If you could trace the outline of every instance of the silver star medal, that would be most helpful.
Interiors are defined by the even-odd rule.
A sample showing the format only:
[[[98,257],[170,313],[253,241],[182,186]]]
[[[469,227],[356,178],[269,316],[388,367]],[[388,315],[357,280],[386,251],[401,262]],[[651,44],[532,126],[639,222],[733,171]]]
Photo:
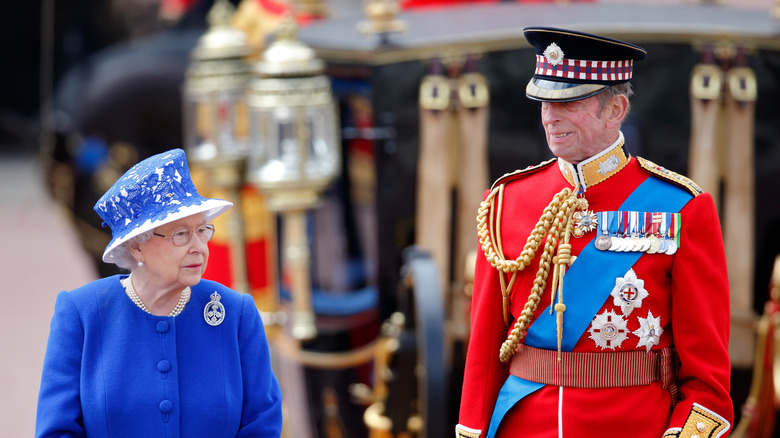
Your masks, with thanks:
[[[589,210],[577,211],[573,214],[574,227],[572,231],[572,235],[577,238],[581,237],[585,234],[596,229],[598,225],[598,216],[593,212]]]
[[[638,318],[641,327],[632,333],[640,338],[637,347],[645,346],[648,353],[652,347],[659,344],[661,334],[663,333],[660,322],[660,316],[655,318],[649,310],[647,318]]]
[[[596,316],[592,322],[589,330],[590,334],[590,338],[594,340],[597,345],[603,349],[610,349],[614,350],[621,345],[628,335],[627,330],[627,321],[621,316],[610,310]]]
[[[615,286],[611,292],[613,299],[613,306],[620,307],[624,315],[629,315],[634,309],[642,306],[642,302],[649,294],[644,288],[644,280],[638,279],[633,269],[629,269],[625,276],[617,278]]]
[[[224,305],[220,301],[221,297],[216,291],[210,296],[211,302],[207,303],[204,309],[204,318],[207,323],[212,326],[218,326],[224,321],[225,317],[225,310]]]

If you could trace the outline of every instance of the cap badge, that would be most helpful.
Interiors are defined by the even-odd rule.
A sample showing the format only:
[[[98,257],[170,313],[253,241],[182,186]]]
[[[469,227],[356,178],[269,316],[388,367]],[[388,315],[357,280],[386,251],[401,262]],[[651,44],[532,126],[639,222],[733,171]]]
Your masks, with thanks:
[[[637,347],[645,346],[648,352],[654,346],[659,344],[660,337],[663,332],[663,330],[660,325],[660,316],[655,318],[649,310],[647,318],[638,318],[641,327],[632,333],[640,338]]]
[[[564,53],[560,47],[556,43],[552,43],[544,50],[543,54],[550,65],[556,66],[562,62],[564,58]]]
[[[627,327],[627,321],[621,316],[610,310],[596,316],[592,322],[589,330],[591,339],[594,340],[597,345],[603,349],[610,349],[614,350],[621,345],[624,340],[628,338]]]

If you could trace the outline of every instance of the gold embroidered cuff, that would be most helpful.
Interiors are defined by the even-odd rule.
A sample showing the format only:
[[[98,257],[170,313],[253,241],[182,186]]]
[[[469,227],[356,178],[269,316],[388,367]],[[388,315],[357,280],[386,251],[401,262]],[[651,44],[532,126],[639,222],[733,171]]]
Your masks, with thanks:
[[[481,430],[473,429],[467,427],[460,424],[456,425],[456,438],[481,438]]]
[[[688,417],[679,434],[679,438],[702,438],[706,437],[717,438],[725,435],[732,425],[724,418],[701,405],[694,403]]]
[[[682,429],[680,428],[669,428],[664,434],[662,438],[678,438]]]

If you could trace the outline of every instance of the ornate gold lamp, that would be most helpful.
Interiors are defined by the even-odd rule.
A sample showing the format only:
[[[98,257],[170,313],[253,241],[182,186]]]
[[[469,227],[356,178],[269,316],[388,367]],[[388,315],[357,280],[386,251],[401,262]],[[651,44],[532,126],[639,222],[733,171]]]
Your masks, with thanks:
[[[324,63],[316,57],[312,49],[298,41],[296,23],[288,16],[281,26],[276,39],[264,52],[262,58],[254,67],[254,74],[249,93],[251,143],[247,178],[267,195],[268,208],[282,215],[283,268],[289,275],[292,300],[291,331],[293,338],[300,340],[310,339],[316,336],[313,311],[311,306],[310,253],[306,227],[306,212],[319,204],[321,194],[340,171],[341,164],[337,114],[329,80],[324,74]]]
[[[245,33],[230,26],[230,20],[235,11],[234,6],[226,0],[217,0],[208,15],[210,28],[199,40],[192,52],[183,91],[185,149],[193,166],[204,171],[210,187],[228,191],[227,197],[234,202],[234,208],[227,218],[233,280],[233,288],[242,292],[248,291],[242,217],[240,188],[245,182],[245,172],[249,138],[248,119],[247,90],[251,77],[251,65],[244,60],[251,50]]]
[[[401,33],[407,31],[407,23],[397,19],[400,8],[397,0],[364,0],[364,11],[369,21],[358,22],[358,32],[369,35],[380,35],[382,42],[387,42],[389,35],[393,33]]]
[[[191,62],[186,73],[184,89],[184,116],[185,142],[191,161],[207,164],[218,162],[242,162],[246,157],[249,137],[246,91],[251,79],[251,66],[244,59],[251,52],[246,35],[241,31],[230,26],[230,20],[236,9],[226,0],[217,0],[207,16],[211,27],[199,40],[191,55]]]

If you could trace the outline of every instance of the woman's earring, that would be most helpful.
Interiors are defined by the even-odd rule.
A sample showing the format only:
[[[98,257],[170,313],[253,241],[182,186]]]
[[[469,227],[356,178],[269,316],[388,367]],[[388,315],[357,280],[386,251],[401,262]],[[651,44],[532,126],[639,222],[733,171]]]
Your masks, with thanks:
[[[137,263],[138,268],[139,267],[142,267],[144,264],[145,263],[141,260],[140,259]]]

